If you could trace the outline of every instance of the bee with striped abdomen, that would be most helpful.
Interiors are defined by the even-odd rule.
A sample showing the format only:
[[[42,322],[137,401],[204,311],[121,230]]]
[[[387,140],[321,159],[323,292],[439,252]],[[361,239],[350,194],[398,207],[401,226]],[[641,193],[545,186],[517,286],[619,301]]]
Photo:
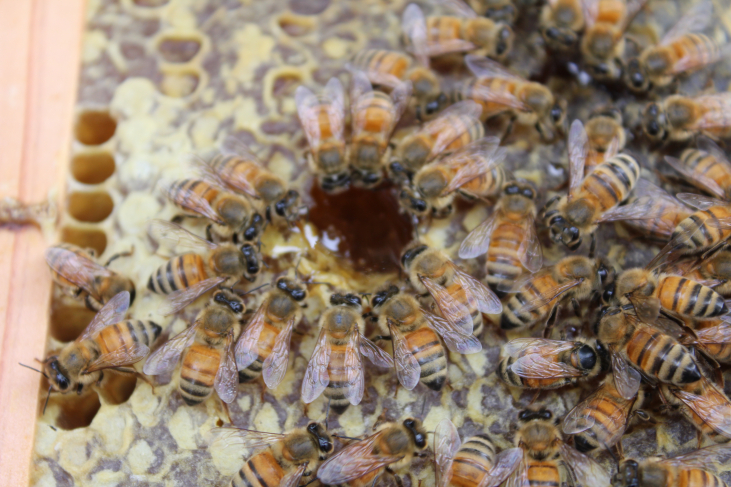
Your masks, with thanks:
[[[323,426],[317,423],[310,423],[304,428],[299,428],[284,434],[268,433],[233,427],[221,427],[212,429],[208,435],[209,449],[224,451],[232,450],[254,449],[261,450],[249,457],[237,474],[231,481],[231,487],[299,487],[301,479],[314,478],[319,466],[333,452],[333,442],[331,437]]]
[[[138,374],[135,370],[129,366],[143,359],[148,355],[150,348],[161,333],[161,327],[150,320],[123,320],[130,304],[130,296],[128,292],[122,291],[109,300],[94,317],[85,330],[71,343],[64,346],[59,352],[50,355],[42,362],[44,374],[49,382],[52,390],[63,394],[73,391],[81,395],[85,387],[99,384],[102,380],[105,372],[129,374]]]
[[[469,0],[469,3],[474,11],[478,14],[493,20],[495,22],[506,24],[512,26],[518,14],[518,7],[514,0]]]
[[[323,190],[330,192],[339,192],[345,190],[350,183],[344,133],[345,123],[345,94],[341,82],[336,78],[331,78],[326,85],[322,94],[316,95],[310,90],[302,85],[298,87],[295,94],[295,99],[299,118],[309,145],[308,161],[312,172],[318,176],[318,180]]]
[[[374,186],[381,182],[383,175],[384,158],[388,148],[391,135],[406,107],[410,98],[412,87],[411,82],[404,82],[395,87],[389,96],[384,93],[373,89],[369,80],[365,74],[355,70],[352,74],[350,98],[352,127],[351,140],[349,150],[350,164],[353,171],[352,176],[354,184],[369,188]]]
[[[422,308],[414,296],[401,292],[398,287],[392,285],[375,293],[371,300],[373,312],[377,314],[381,330],[388,333],[392,341],[398,381],[407,389],[412,390],[420,381],[433,390],[440,391],[446,379],[447,371],[446,352],[440,338],[441,336],[449,350],[457,353],[468,354],[479,352],[483,347],[474,335],[466,333],[446,320]]]
[[[268,388],[275,389],[283,379],[287,371],[291,336],[294,329],[302,319],[303,313],[302,309],[308,294],[306,286],[293,279],[284,276],[277,279],[272,290],[268,292],[256,312],[249,320],[236,346],[235,352],[240,383],[254,380],[263,374],[264,381]]]
[[[569,167],[569,189],[567,195],[554,197],[546,203],[542,215],[553,241],[562,243],[570,249],[575,251],[580,245],[584,236],[591,235],[593,240],[599,223],[612,216],[609,212],[627,199],[640,177],[640,166],[636,159],[626,154],[619,154],[598,165],[588,175],[584,176],[584,167],[589,147],[587,134],[580,120],[575,120],[572,124],[568,139]]]
[[[540,32],[547,45],[552,49],[558,51],[567,51],[572,49],[578,45],[579,37],[579,33],[584,29],[584,9],[582,0],[550,0],[542,7],[540,19]]]
[[[542,268],[543,254],[535,227],[536,208],[535,203],[537,196],[535,189],[527,182],[517,181],[509,181],[503,185],[502,194],[491,216],[470,232],[460,246],[459,255],[462,259],[474,258],[486,253],[486,262],[487,272],[486,281],[495,291],[502,282],[512,282],[522,274],[523,267],[533,274]]]
[[[695,336],[691,344],[700,346],[705,354],[720,363],[727,364],[731,364],[731,323],[728,316],[724,317],[703,321],[701,327],[694,329]]]
[[[714,94],[691,97],[680,95],[672,95],[659,102],[653,102],[648,104],[642,112],[642,126],[646,135],[653,141],[673,141],[684,142],[698,135],[705,135],[715,140],[731,137],[731,92],[724,92]]]
[[[536,273],[526,275],[514,282],[506,281],[497,288],[503,292],[513,294],[504,305],[500,323],[501,328],[508,330],[529,328],[545,320],[558,311],[554,309],[561,303],[570,300],[575,311],[580,309],[579,302],[588,299],[595,299],[614,278],[614,270],[604,259],[579,256],[570,256],[564,258],[554,265],[544,268]]]
[[[689,148],[683,151],[679,159],[667,155],[664,160],[683,177],[683,181],[689,183],[714,197],[725,200],[731,199],[731,165],[723,150],[708,137],[700,136],[697,141],[698,149]]]
[[[321,465],[318,474],[318,478],[323,484],[330,485],[346,484],[351,487],[367,487],[375,484],[376,480],[385,472],[393,473],[410,465],[415,455],[427,447],[426,432],[418,419],[408,418],[400,423],[387,423],[381,426],[376,433],[362,440],[356,441],[348,445]]]
[[[400,203],[405,209],[416,216],[430,215],[437,218],[442,218],[451,214],[455,195],[458,192],[470,199],[495,197],[507,178],[502,165],[505,155],[505,150],[498,147],[500,141],[495,137],[487,137],[476,141],[450,154],[424,166],[417,171],[410,186],[401,190]]]
[[[365,325],[362,315],[362,305],[361,298],[354,294],[340,294],[336,293],[330,296],[330,307],[320,316],[320,333],[309,361],[302,384],[302,399],[305,404],[311,403],[324,392],[325,396],[329,399],[330,406],[337,414],[342,414],[350,404],[356,405],[360,403],[364,390],[364,368],[361,355],[365,355],[376,366],[387,368],[393,367],[393,361],[388,354],[363,336]]]
[[[441,313],[442,317],[456,327],[467,333],[474,333],[477,337],[482,333],[483,327],[482,313],[495,314],[502,312],[502,305],[496,295],[485,285],[459,268],[442,250],[431,248],[418,242],[405,250],[401,258],[402,266],[415,290],[421,294],[430,293]]]
[[[162,245],[188,253],[180,253],[158,268],[149,278],[148,289],[156,293],[168,295],[169,307],[165,314],[172,314],[182,309],[207,291],[217,286],[233,286],[243,278],[253,281],[260,270],[258,252],[250,243],[243,244],[240,248],[230,243],[214,244],[194,235],[176,224],[160,220],[153,220],[150,225],[149,232],[152,238]]]
[[[510,341],[503,347],[504,357],[499,364],[496,373],[502,381],[513,387],[533,389],[554,389],[570,385],[575,385],[580,379],[590,379],[597,376],[601,371],[608,368],[608,364],[603,364],[602,359],[594,347],[584,341],[565,341],[536,338],[519,338]]]
[[[631,89],[638,92],[644,92],[656,87],[665,87],[671,84],[677,76],[695,71],[718,61],[721,57],[721,50],[719,45],[707,35],[701,33],[711,21],[712,17],[713,6],[710,1],[700,1],[683,14],[679,20],[663,37],[657,45],[648,47],[642,51],[639,57],[630,59],[627,63],[627,68],[624,73],[627,86]]]
[[[112,271],[107,268],[110,263],[118,257],[130,255],[132,253],[122,253],[112,256],[103,267],[94,261],[94,251],[90,249],[82,249],[74,245],[66,243],[62,243],[46,249],[45,258],[47,263],[51,270],[51,274],[54,281],[65,289],[73,296],[79,299],[83,298],[87,307],[94,311],[99,311],[111,298],[124,291],[128,292],[130,296],[130,303],[134,302],[136,293],[134,284],[131,280]]]
[[[513,448],[497,453],[494,443],[487,434],[478,434],[461,443],[458,433],[454,425],[448,418],[438,424],[435,433],[434,444],[436,487],[482,487],[499,485],[517,468],[523,457],[523,451],[519,448]]]
[[[727,484],[718,476],[721,468],[726,467],[731,460],[731,444],[725,445],[716,445],[696,450],[686,454],[669,458],[649,458],[639,462],[631,459],[622,460],[613,479],[613,485],[625,487],[722,487]]]
[[[189,406],[200,404],[210,396],[214,389],[223,403],[231,403],[236,397],[238,384],[236,362],[234,355],[234,345],[241,331],[240,321],[245,311],[245,307],[240,297],[225,289],[216,291],[207,305],[200,312],[191,326],[171,339],[149,357],[143,368],[146,375],[158,375],[166,373],[174,369],[182,357],[178,389],[183,400]]]
[[[626,141],[626,134],[623,125],[623,118],[621,112],[617,109],[609,107],[602,107],[591,114],[585,125],[588,140],[589,148],[584,166],[585,176],[597,166],[606,160],[612,158],[625,147]]]

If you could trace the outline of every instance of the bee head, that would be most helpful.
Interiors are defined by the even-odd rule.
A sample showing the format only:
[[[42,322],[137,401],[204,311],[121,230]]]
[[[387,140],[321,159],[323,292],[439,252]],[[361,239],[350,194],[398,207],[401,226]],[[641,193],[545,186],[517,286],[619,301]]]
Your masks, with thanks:
[[[66,393],[71,387],[71,380],[66,376],[67,372],[64,371],[58,360],[58,356],[51,356],[46,361],[43,368],[51,386],[55,390],[62,393]]]
[[[625,74],[625,79],[628,86],[631,90],[638,92],[648,91],[650,83],[644,72],[644,70],[638,58],[632,58],[627,63]]]
[[[634,460],[623,460],[618,467],[618,470],[612,480],[612,484],[619,487],[639,487],[639,464]]]
[[[331,438],[324,427],[318,423],[311,423],[307,425],[307,431],[312,437],[316,441],[319,451],[327,455],[333,451],[334,446]]]
[[[548,45],[554,49],[561,50],[568,50],[572,49],[577,45],[578,39],[577,34],[573,31],[569,29],[564,29],[553,26],[548,26],[550,27],[543,28],[541,32],[542,36]]]
[[[406,250],[403,254],[401,258],[401,262],[404,269],[408,269],[416,256],[429,249],[427,245],[416,245]]]
[[[300,302],[307,298],[307,293],[306,289],[297,283],[297,282],[286,277],[280,277],[276,282],[276,287],[283,291],[287,294],[295,301]]]
[[[412,434],[415,445],[420,449],[424,449],[427,444],[426,437],[426,433],[423,429],[421,422],[417,419],[413,418],[408,418],[403,421],[404,427]]]
[[[401,206],[410,212],[418,216],[423,216],[427,214],[429,210],[429,204],[422,198],[418,196],[413,192],[407,189],[402,189],[399,195],[399,199]]]
[[[291,215],[295,215],[295,209],[298,205],[300,198],[299,193],[295,190],[289,190],[283,198],[276,202],[274,206],[275,212],[278,215],[289,219]]]
[[[258,252],[253,245],[247,243],[242,245],[240,249],[242,254],[246,272],[249,276],[254,276],[259,273],[260,268]]]
[[[373,308],[378,307],[382,305],[386,302],[391,298],[399,293],[399,288],[394,285],[390,285],[386,289],[376,292],[372,298],[371,301]]]
[[[518,415],[518,421],[525,423],[536,420],[549,421],[552,419],[553,415],[551,411],[547,409],[539,409],[537,410],[528,409],[521,411]]]
[[[334,193],[339,192],[345,190],[350,183],[350,174],[343,172],[331,175],[323,176],[320,181],[322,189],[327,192]]]
[[[643,113],[643,128],[648,137],[656,141],[665,140],[668,135],[667,124],[668,124],[666,116],[663,109],[656,103],[648,104]]]
[[[362,307],[362,301],[360,296],[351,293],[343,294],[335,293],[331,295],[330,300],[331,305],[335,306],[342,305],[354,307]]]

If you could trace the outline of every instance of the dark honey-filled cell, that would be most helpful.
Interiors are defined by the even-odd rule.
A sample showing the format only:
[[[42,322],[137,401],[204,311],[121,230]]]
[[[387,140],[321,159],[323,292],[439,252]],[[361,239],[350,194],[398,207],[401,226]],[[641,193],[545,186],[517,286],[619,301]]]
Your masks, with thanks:
[[[146,7],[150,8],[159,7],[167,4],[171,0],[133,0],[134,4],[141,7]]]
[[[302,82],[301,76],[295,74],[291,74],[283,74],[276,77],[273,83],[272,89],[272,93],[275,97],[288,96],[292,96],[297,86],[299,86]]]
[[[165,61],[172,63],[186,63],[193,59],[200,51],[201,45],[200,41],[196,39],[169,37],[161,40],[158,45],[158,50]]]
[[[91,110],[82,112],[78,115],[74,132],[76,140],[86,145],[99,145],[104,143],[111,139],[116,130],[117,124],[116,120],[106,111],[99,111]]]
[[[78,337],[91,321],[95,314],[94,312],[88,309],[81,303],[69,306],[55,301],[52,305],[50,321],[50,333],[53,338],[62,342],[68,342],[72,341]]]
[[[398,272],[400,265],[399,261],[402,250],[413,239],[413,228],[410,218],[400,211],[396,188],[392,186],[383,186],[373,190],[353,188],[338,194],[330,194],[323,191],[318,185],[314,184],[310,194],[313,201],[309,214],[309,220],[319,229],[322,243],[336,255],[348,259],[355,271],[385,273]]]
[[[71,171],[74,179],[84,184],[100,184],[109,178],[115,172],[115,162],[113,156],[109,152],[103,151],[94,151],[76,154],[73,158],[71,164]]]
[[[330,5],[331,1],[329,0],[289,0],[289,8],[295,13],[303,15],[316,15],[322,12]]]
[[[288,35],[292,37],[297,37],[305,35],[313,31],[315,24],[313,20],[308,18],[288,14],[284,14],[278,19],[278,23],[281,29]]]
[[[105,250],[107,243],[107,239],[106,235],[103,231],[95,229],[90,229],[70,227],[64,227],[61,231],[61,241],[73,244],[82,248],[90,248],[96,251],[96,255],[101,255]]]
[[[74,192],[69,195],[67,210],[72,217],[79,221],[85,222],[96,223],[100,222],[107,218],[112,212],[114,207],[114,202],[109,194],[101,191],[95,192]]]
[[[199,75],[196,73],[191,71],[189,72],[172,72],[164,73],[158,87],[162,93],[167,96],[176,98],[180,98],[191,95],[196,89],[200,81]]]
[[[98,395],[93,391],[89,390],[81,395],[72,392],[66,394],[52,393],[49,402],[49,409],[52,404],[57,404],[60,410],[55,422],[55,426],[64,430],[69,430],[86,427],[90,425],[101,405]],[[42,399],[45,402],[45,393],[41,393]]]

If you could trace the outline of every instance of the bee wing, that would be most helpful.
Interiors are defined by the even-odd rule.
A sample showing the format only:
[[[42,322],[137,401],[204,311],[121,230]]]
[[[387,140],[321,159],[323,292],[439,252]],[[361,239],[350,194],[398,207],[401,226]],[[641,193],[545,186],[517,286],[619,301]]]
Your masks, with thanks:
[[[535,217],[531,215],[526,218],[524,224],[525,234],[518,250],[518,256],[522,264],[529,272],[534,273],[540,270],[543,264],[543,253],[540,241],[535,226]]]
[[[299,466],[293,471],[284,476],[280,481],[279,486],[282,487],[295,487],[299,486],[300,481],[303,475],[306,470],[308,463],[306,463]]]
[[[422,308],[421,311],[425,316],[431,327],[441,336],[449,350],[463,354],[469,354],[476,353],[482,350],[482,346],[479,340],[472,334],[467,334],[461,329],[442,317],[437,316]]]
[[[678,159],[670,156],[665,156],[665,160],[667,164],[689,181],[693,182],[703,190],[719,198],[724,198],[724,191],[716,181],[702,173],[691,170]]]
[[[357,330],[350,333],[345,351],[344,364],[348,385],[348,390],[347,397],[352,405],[356,405],[361,402],[364,391],[364,371],[360,348],[360,334]]]
[[[504,293],[511,294],[519,292],[523,287],[536,277],[537,273],[527,273],[529,274],[524,274],[512,281],[505,280],[501,282],[498,286],[498,290]]]
[[[291,337],[295,324],[295,318],[291,317],[284,328],[280,332],[277,336],[271,353],[265,360],[263,364],[262,373],[264,381],[269,389],[276,389],[283,379],[287,371]]]
[[[497,226],[498,220],[498,212],[496,211],[471,231],[463,241],[460,246],[458,254],[460,258],[465,259],[474,258],[487,253],[490,244],[490,240],[492,233]]]
[[[599,4],[600,0],[581,0],[582,10],[584,16],[584,20],[587,28],[593,26],[595,22],[599,12]]]
[[[230,426],[212,428],[205,436],[205,440],[208,444],[210,449],[216,449],[222,451],[233,448],[240,449],[257,449],[262,448],[282,440],[285,436],[284,434],[270,433],[251,430]]]
[[[75,285],[82,288],[98,299],[99,293],[95,282],[97,277],[106,277],[111,276],[115,273],[95,262],[68,249],[57,246],[54,246],[47,249],[45,253],[46,262],[51,269]]]
[[[147,375],[157,375],[165,373],[173,369],[177,364],[183,351],[192,345],[200,322],[196,322],[190,327],[169,340],[164,345],[149,356],[143,368],[143,372]]]
[[[725,92],[698,97],[693,100],[700,106],[708,106],[714,109],[708,110],[693,124],[692,128],[699,129],[704,129],[718,127],[724,127],[728,126],[727,115],[731,109],[731,92]]]
[[[698,148],[703,151],[714,157],[717,163],[724,166],[726,170],[731,172],[731,164],[724,152],[713,140],[706,136],[699,136],[697,140]]]
[[[384,467],[401,459],[399,456],[387,456],[378,454],[373,451],[376,443],[382,433],[380,431],[360,441],[349,444],[339,452],[323,463],[318,470],[318,477],[323,484],[342,484],[359,478],[374,470]]]
[[[430,57],[434,57],[449,53],[469,51],[474,50],[477,46],[471,42],[461,39],[453,38],[451,39],[442,39],[430,42],[427,47],[427,51]]]
[[[359,340],[360,352],[370,360],[370,362],[379,367],[388,368],[394,367],[393,358],[385,351],[377,346],[370,340],[359,334]]]
[[[678,200],[689,206],[701,211],[708,209],[715,206],[724,206],[729,204],[722,200],[692,193],[680,193],[676,195]]]
[[[571,435],[578,434],[587,430],[595,424],[595,419],[592,413],[591,404],[595,397],[601,392],[595,391],[583,401],[576,405],[564,418],[562,425],[562,430],[564,434]]]
[[[620,147],[620,141],[618,137],[614,137],[610,142],[604,153],[605,160],[613,157],[619,153]]]
[[[404,336],[392,323],[390,319],[388,319],[389,328],[392,339],[394,355],[394,361],[397,377],[402,386],[408,390],[414,390],[420,379],[421,371],[419,363],[407,346],[406,340]]]
[[[168,295],[166,304],[158,310],[165,316],[173,315],[186,307],[202,295],[226,281],[226,277],[219,276],[206,279],[197,283],[192,286],[178,290]]]
[[[524,81],[523,78],[511,72],[499,63],[491,59],[484,57],[471,54],[464,57],[466,65],[476,78],[493,78]]]
[[[443,419],[437,426],[435,430],[434,442],[434,446],[436,482],[436,487],[447,487],[452,476],[451,467],[453,458],[461,445],[461,441],[457,430],[453,423],[448,419]]]
[[[574,197],[584,179],[584,167],[589,148],[589,141],[583,123],[577,119],[572,122],[568,138],[569,177],[570,175],[569,189],[568,193],[570,197]]]
[[[565,443],[562,443],[560,449],[561,455],[567,465],[569,465],[575,476],[577,483],[577,487],[611,487],[611,479],[608,473],[603,467],[590,457],[578,451]]]
[[[457,190],[463,185],[488,172],[498,165],[502,163],[505,157],[505,149],[498,148],[499,140],[496,143],[496,138],[492,137],[486,137],[470,144],[439,162],[442,164],[446,164],[452,167],[454,171],[452,179],[443,191],[443,194],[448,194]]]
[[[345,106],[345,92],[341,82],[338,78],[332,76],[325,86],[324,96],[331,102],[328,106],[328,115],[333,136],[339,140],[344,140]]]
[[[193,191],[187,191],[184,195],[177,193],[176,187],[181,181],[177,180],[175,181],[162,181],[157,185],[157,189],[171,201],[188,211],[204,217],[220,225],[225,224],[210,204],[210,202],[199,194]]]
[[[214,381],[214,387],[220,399],[224,402],[228,404],[234,401],[237,395],[238,377],[238,372],[233,352],[233,346],[234,342],[233,335],[233,330],[229,330],[224,348],[222,352],[218,369]]]
[[[413,90],[413,85],[411,81],[404,81],[406,82],[401,82],[392,90],[391,94],[394,110],[394,114],[392,123],[388,131],[389,136],[393,130],[408,106]]]
[[[403,82],[397,77],[388,73],[382,73],[372,69],[368,69],[368,66],[364,66],[360,64],[354,64],[349,62],[344,65],[345,69],[352,73],[357,71],[361,71],[365,73],[371,83],[393,89]]]
[[[428,67],[429,63],[428,42],[426,20],[422,10],[417,4],[411,3],[406,8],[403,13],[402,20],[402,29],[405,35],[410,41],[410,51],[421,65]]]
[[[231,187],[238,191],[241,191],[254,198],[258,199],[259,197],[252,181],[240,174],[234,173],[230,180],[224,181],[216,172],[212,166],[210,160],[202,165],[201,169],[208,175],[213,175],[217,181],[225,187]],[[259,158],[246,144],[234,136],[229,134],[224,140],[221,145],[220,150],[222,154],[234,156],[255,164],[263,168],[264,166]]]
[[[701,1],[694,5],[685,12],[674,26],[666,32],[658,44],[663,46],[686,34],[696,32],[702,32],[707,26],[712,18],[713,6],[711,1]]]
[[[695,331],[698,341],[703,344],[725,344],[731,342],[731,323],[724,321],[716,325],[711,327],[700,329]]]
[[[523,453],[522,457],[518,465],[513,472],[508,478],[505,484],[505,487],[530,487],[531,484],[528,477],[528,470],[525,458],[525,453]]]
[[[359,70],[351,71],[351,82],[350,93],[351,117],[353,125],[353,132],[358,133],[362,132],[366,121],[364,117],[358,117],[357,106],[361,104],[361,100],[369,99],[373,97],[373,88],[369,79],[365,73]]]
[[[430,160],[443,152],[461,134],[454,130],[455,119],[464,118],[471,118],[475,119],[480,116],[482,109],[479,104],[471,100],[466,100],[453,105],[442,111],[438,117],[424,125],[422,129],[425,133],[433,134],[436,138],[429,157]]]
[[[575,347],[575,342],[568,341],[554,340],[542,338],[518,338],[510,341],[504,345],[503,349],[506,354],[514,358],[518,358],[522,353],[550,355],[570,350]]]
[[[451,322],[456,326],[460,328],[466,333],[472,333],[473,329],[473,323],[470,311],[465,305],[452,297],[446,289],[427,277],[422,276],[420,279],[438,306],[444,318]]]
[[[243,370],[253,363],[259,357],[258,345],[259,339],[265,323],[264,319],[266,306],[262,304],[250,319],[245,329],[238,340],[235,349],[235,356],[238,370]]]
[[[679,389],[670,389],[674,395],[684,403],[706,424],[719,434],[731,438],[731,403],[720,391],[716,393],[724,398],[724,402],[719,402],[716,395],[698,395]],[[701,378],[706,384],[706,389],[714,387],[705,378]]]
[[[548,379],[574,377],[578,377],[582,376],[582,372],[570,365],[550,359],[539,353],[530,353],[517,358],[510,366],[511,371],[521,377],[533,379]]]
[[[320,332],[317,343],[308,364],[302,383],[302,399],[304,403],[309,404],[322,394],[329,383],[329,377],[328,368],[331,352],[326,331],[323,327]]]
[[[499,485],[518,468],[523,458],[523,453],[522,449],[517,447],[503,451],[496,456],[493,465],[476,487],[495,487]]]
[[[174,223],[157,219],[153,219],[148,228],[148,233],[152,239],[159,243],[160,246],[164,246],[177,254],[184,253],[190,251],[202,254],[216,248],[217,245],[197,236],[180,226]]]
[[[610,349],[610,354],[615,387],[622,398],[629,400],[633,399],[636,395],[639,389],[641,381],[641,374],[635,369],[622,357],[614,349]]]
[[[478,16],[475,11],[462,0],[433,0],[433,3],[446,8],[450,10],[459,16],[469,18],[477,18]]]
[[[531,108],[525,104],[519,99],[511,93],[505,90],[495,90],[483,85],[475,85],[473,88],[473,97],[484,102],[491,102],[523,112],[530,112]]]
[[[84,331],[76,338],[75,342],[78,343],[91,338],[107,326],[117,323],[123,320],[130,305],[130,295],[128,291],[122,291],[109,300],[94,317]]]
[[[295,90],[295,100],[299,118],[310,148],[313,150],[319,146],[321,138],[321,133],[318,113],[315,108],[317,105],[317,97],[310,89],[302,85]]]
[[[133,364],[145,358],[150,350],[146,345],[139,343],[133,343],[104,354],[100,355],[97,359],[87,366],[82,373],[87,374],[100,370],[117,367],[125,366]]]
[[[583,278],[577,279],[566,282],[559,285],[545,293],[526,303],[517,311],[517,314],[527,313],[539,308],[551,302],[551,301],[572,288],[579,285],[583,282]]]
[[[502,304],[498,298],[492,290],[484,284],[452,263],[455,275],[455,280],[460,283],[468,298],[476,301],[477,308],[480,312],[488,314],[498,314],[502,312]]]
[[[685,454],[662,460],[659,463],[686,469],[701,469],[715,474],[720,473],[719,467],[728,465],[731,460],[731,443],[726,443],[705,447]]]

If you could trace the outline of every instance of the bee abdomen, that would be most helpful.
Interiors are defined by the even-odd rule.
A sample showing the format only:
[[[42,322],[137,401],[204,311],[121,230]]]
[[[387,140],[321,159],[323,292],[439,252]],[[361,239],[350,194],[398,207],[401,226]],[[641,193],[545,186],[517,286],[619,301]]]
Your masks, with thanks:
[[[334,344],[331,340],[331,354],[330,363],[328,370],[330,377],[330,382],[322,394],[329,399],[331,409],[338,414],[342,414],[347,409],[350,404],[349,396],[350,390],[347,371],[345,364],[345,345]]]
[[[244,369],[238,371],[239,383],[248,382],[258,379],[257,378],[261,375],[263,366],[263,362],[258,357],[254,362]]]
[[[530,462],[527,471],[528,482],[531,487],[559,487],[560,483],[560,474],[556,465],[551,462]]]
[[[723,315],[728,312],[723,297],[710,288],[692,280],[677,276],[669,276],[662,279],[658,287],[658,295],[663,307],[670,310],[684,315],[702,318],[709,318]]]
[[[625,154],[619,154],[598,165],[586,178],[582,186],[585,191],[595,196],[602,210],[605,211],[625,200],[634,187],[639,177],[640,171],[639,165],[635,159]]]
[[[626,349],[628,358],[637,366],[648,374],[654,376],[660,381],[677,385],[682,385],[695,382],[701,378],[701,374],[689,351],[670,337],[658,331],[651,330],[639,330],[632,338],[627,345]]]
[[[160,335],[162,328],[151,320],[126,320],[104,328],[95,339],[102,353],[108,353],[116,350],[125,349],[130,345],[134,343],[141,343],[149,348]]]
[[[487,261],[486,265],[487,271],[486,281],[491,287],[495,288],[501,283],[506,280],[515,280],[522,272],[521,262],[518,256],[518,252],[523,236],[522,231],[518,226],[510,224],[504,224],[497,227],[493,232],[491,241],[487,254]]]
[[[148,289],[159,294],[169,294],[178,290],[188,288],[199,282],[203,281],[208,277],[203,258],[196,254],[185,254],[173,258],[158,268],[150,277],[148,284]]]
[[[231,483],[232,487],[274,487],[278,486],[285,475],[285,473],[282,467],[270,450],[265,450],[249,459],[239,471],[237,475],[233,478]]]
[[[576,448],[583,453],[593,450],[601,445],[612,446],[607,444],[607,440],[612,436],[614,431],[624,428],[624,423],[626,420],[626,414],[620,410],[620,406],[613,401],[605,398],[592,403],[588,409],[587,414],[594,420],[592,426],[588,429],[574,436],[574,443]],[[621,419],[615,422],[615,418]]]
[[[444,349],[438,337],[434,331],[428,327],[425,326],[408,334],[406,340],[409,348],[420,365],[421,371],[421,381],[428,387],[434,390],[440,391],[446,379],[446,372],[447,364]]]
[[[678,487],[723,487],[725,484],[720,478],[704,470],[687,468],[688,469],[682,469],[678,474],[677,482],[674,484]]]
[[[215,379],[218,369],[220,361],[220,352],[216,349],[204,345],[194,344],[186,353],[181,367],[180,376],[179,390],[185,403],[190,406],[198,404],[205,400],[212,392]]]

